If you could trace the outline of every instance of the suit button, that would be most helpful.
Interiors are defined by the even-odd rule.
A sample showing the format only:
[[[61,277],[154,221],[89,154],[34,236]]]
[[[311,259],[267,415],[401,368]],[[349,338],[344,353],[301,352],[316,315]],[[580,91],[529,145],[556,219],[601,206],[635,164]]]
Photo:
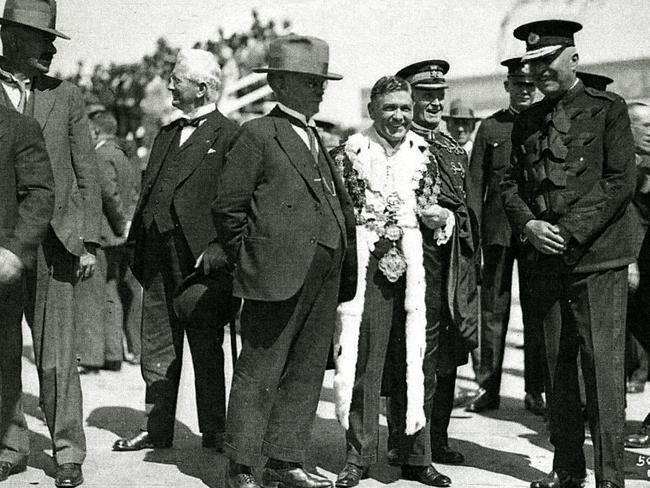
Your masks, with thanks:
[[[315,237],[311,237],[309,242],[312,244],[316,244],[317,240]]]

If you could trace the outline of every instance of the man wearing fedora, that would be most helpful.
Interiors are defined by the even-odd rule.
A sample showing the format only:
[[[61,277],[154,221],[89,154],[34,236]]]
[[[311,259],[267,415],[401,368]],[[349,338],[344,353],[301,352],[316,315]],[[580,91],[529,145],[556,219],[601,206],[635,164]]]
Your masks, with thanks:
[[[35,267],[37,246],[47,233],[54,206],[54,181],[51,167],[40,128],[35,121],[5,107],[0,107],[0,189],[2,200],[0,207],[0,280],[0,382],[2,386],[0,393],[0,481],[4,481],[11,475],[25,470],[29,451],[29,440],[27,436],[15,435],[16,431],[26,431],[27,427],[21,407],[22,322],[24,295],[21,290],[25,270]]]
[[[511,165],[506,170],[502,185],[504,207],[514,233],[523,241],[530,296],[530,317],[543,332],[548,369],[546,395],[550,440],[554,447],[553,469],[546,477],[531,483],[531,488],[579,487],[585,483],[586,467],[583,445],[585,436],[579,389],[577,359],[579,354],[586,393],[588,419],[594,451],[594,468],[597,488],[623,488],[625,472],[623,443],[624,411],[624,355],[628,265],[634,261],[636,248],[632,234],[632,216],[626,209],[635,189],[636,177],[634,145],[626,104],[619,95],[586,87],[576,76],[579,58],[573,35],[583,27],[574,21],[546,20],[525,24],[514,30],[514,37],[526,41],[526,52],[522,59],[529,63],[534,82],[545,98],[520,114],[513,124]]]
[[[303,469],[333,333],[337,302],[353,299],[356,287],[355,225],[352,204],[340,177],[315,128],[313,117],[318,111],[328,80],[342,79],[340,75],[328,72],[329,47],[322,39],[289,34],[271,42],[269,66],[255,71],[268,73],[268,82],[277,97],[278,105],[266,116],[244,124],[232,149],[228,154],[213,212],[219,242],[223,245],[234,268],[234,293],[244,299],[241,320],[243,349],[236,365],[229,403],[224,450],[230,461],[227,486],[233,488],[260,487],[251,470],[265,455],[268,459],[261,478],[265,485],[280,485],[286,488],[324,488],[332,485],[328,479]]]
[[[174,307],[174,299],[189,278],[198,284],[208,282],[212,261],[224,253],[217,244],[210,246],[216,236],[210,213],[210,206],[217,194],[217,182],[227,151],[237,131],[237,126],[218,111],[216,104],[221,87],[220,69],[214,54],[203,50],[192,49],[180,51],[168,84],[174,106],[183,112],[183,117],[162,128],[154,142],[128,239],[134,250],[132,268],[134,275],[143,286],[143,300],[141,368],[146,387],[145,398],[147,417],[146,425],[134,437],[116,440],[112,448],[116,451],[132,451],[150,448],[170,448],[173,441],[177,397],[182,363],[184,334],[188,339],[194,366],[198,417],[203,446],[222,449],[226,403],[225,394],[223,342],[223,325],[231,318],[224,306],[214,314],[194,313],[185,306],[180,314]],[[228,304],[231,297],[231,279],[220,280],[221,289],[210,287],[210,301]]]
[[[81,465],[85,457],[86,445],[83,429],[82,398],[76,362],[75,339],[75,295],[78,283],[91,275],[94,269],[101,214],[101,200],[96,175],[96,163],[82,96],[78,88],[67,82],[47,76],[56,49],[53,44],[56,37],[69,38],[55,29],[56,2],[52,0],[8,0],[5,5],[0,31],[4,55],[0,60],[0,104],[35,118],[42,128],[55,179],[55,207],[49,230],[38,251],[36,266],[27,276],[25,316],[32,329],[36,363],[40,382],[40,401],[52,439],[54,457],[58,465],[55,480],[57,486],[77,486],[83,482]],[[26,428],[16,428],[10,434],[27,442],[28,432]]]
[[[512,126],[515,116],[533,103],[536,91],[528,65],[522,62],[520,56],[502,61],[501,65],[509,69],[504,87],[509,96],[509,107],[498,111],[486,119],[478,129],[469,166],[469,183],[472,187],[470,205],[478,219],[481,232],[482,266],[481,298],[480,357],[477,379],[480,389],[465,409],[471,412],[481,412],[499,407],[500,399],[499,395],[506,338],[510,313],[513,265],[520,248],[520,241],[512,233],[501,199],[500,183],[510,158]],[[543,396],[545,360],[543,354],[542,331],[530,328],[527,288],[527,279],[524,272],[525,263],[518,260],[519,294],[524,326],[524,360],[525,408],[537,415],[543,415],[545,408]]]
[[[443,117],[447,125],[447,129],[456,142],[463,148],[469,157],[471,156],[473,147],[473,136],[476,125],[479,118],[475,117],[473,109],[461,99],[454,99],[450,104],[450,109],[449,114]]]

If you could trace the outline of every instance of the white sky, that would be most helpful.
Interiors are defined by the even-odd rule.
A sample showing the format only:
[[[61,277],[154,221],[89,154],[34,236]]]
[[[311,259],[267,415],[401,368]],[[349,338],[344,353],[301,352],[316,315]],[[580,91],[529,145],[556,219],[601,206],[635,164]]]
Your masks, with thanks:
[[[227,34],[247,30],[251,22],[250,9],[256,7],[262,20],[291,18],[295,33],[315,35],[330,43],[330,70],[345,75],[344,81],[330,83],[320,115],[337,120],[345,120],[348,113],[355,122],[359,115],[359,89],[369,86],[382,75],[392,73],[408,63],[429,58],[446,58],[452,66],[448,78],[499,72],[498,60],[521,53],[524,44],[511,37],[512,29],[522,22],[543,18],[563,18],[581,21],[586,27],[575,36],[582,61],[588,63],[650,56],[650,11],[648,0],[283,0],[58,0],[58,28],[72,37],[71,41],[57,40],[56,45],[59,51],[52,70],[69,72],[75,69],[77,60],[82,59],[91,63],[117,61],[136,61],[144,54],[152,51],[157,38],[164,35],[174,45],[189,47],[196,41],[216,37],[217,27],[222,26]],[[504,40],[500,36],[500,25],[508,12],[510,17]]]

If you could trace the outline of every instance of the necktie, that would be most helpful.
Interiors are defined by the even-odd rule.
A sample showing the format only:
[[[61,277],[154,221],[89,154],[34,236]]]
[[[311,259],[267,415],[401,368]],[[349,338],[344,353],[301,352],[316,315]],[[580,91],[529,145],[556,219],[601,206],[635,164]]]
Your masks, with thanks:
[[[309,140],[309,145],[310,151],[317,167],[318,167],[318,143],[317,138],[315,133],[316,129],[311,126],[306,126],[306,130]]]

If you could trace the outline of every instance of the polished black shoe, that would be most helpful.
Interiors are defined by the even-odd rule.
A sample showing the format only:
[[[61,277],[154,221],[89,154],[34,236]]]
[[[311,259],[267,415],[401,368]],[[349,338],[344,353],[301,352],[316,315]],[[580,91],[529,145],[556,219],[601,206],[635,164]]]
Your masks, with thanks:
[[[252,474],[246,473],[240,473],[233,475],[226,477],[226,488],[261,488],[261,485],[257,482]]]
[[[433,462],[445,464],[461,464],[465,461],[463,454],[450,448],[449,446],[442,446],[437,448],[433,448],[431,453]]]
[[[262,472],[262,486],[265,488],[331,488],[333,485],[329,479],[316,474],[309,473],[301,467],[296,467],[276,469],[265,467]]]
[[[524,400],[525,409],[538,416],[542,416],[545,415],[546,409],[546,405],[541,393],[526,393]]]
[[[401,465],[399,457],[399,451],[397,448],[393,448],[387,451],[387,461],[389,465],[393,466],[397,466]]]
[[[368,477],[367,470],[354,464],[347,463],[343,469],[338,475],[335,486],[341,488],[350,488],[358,485],[361,479],[365,479]]]
[[[22,463],[13,463],[6,461],[0,461],[0,481],[4,481],[8,479],[9,476],[20,473],[26,471],[26,464]]]
[[[627,435],[624,439],[624,446],[630,448],[645,448],[650,447],[650,425],[642,425],[639,431],[635,434]]]
[[[64,463],[57,467],[55,478],[55,486],[59,488],[72,488],[80,485],[84,482],[81,466],[81,464],[73,463]]]
[[[602,482],[598,483],[597,488],[619,488],[619,486],[614,483],[610,481],[600,481]]]
[[[223,434],[209,433],[202,433],[202,447],[214,449],[219,452],[223,452]]]
[[[435,467],[431,464],[427,466],[416,466],[406,465],[402,466],[402,479],[417,481],[428,486],[443,487],[447,487],[451,485],[451,479],[447,476],[437,471]]]
[[[485,390],[480,388],[478,393],[465,408],[466,412],[471,412],[478,413],[489,410],[498,409],[499,407],[499,398],[497,395],[496,397],[492,395]]]
[[[116,440],[113,446],[113,451],[120,451],[124,452],[129,451],[136,451],[144,449],[159,449],[172,447],[172,442],[163,442],[153,441],[147,432],[144,431],[131,438],[124,438]]]
[[[552,471],[542,479],[531,482],[530,488],[584,488],[585,478],[579,478],[573,477],[567,473],[562,471],[558,472]]]

